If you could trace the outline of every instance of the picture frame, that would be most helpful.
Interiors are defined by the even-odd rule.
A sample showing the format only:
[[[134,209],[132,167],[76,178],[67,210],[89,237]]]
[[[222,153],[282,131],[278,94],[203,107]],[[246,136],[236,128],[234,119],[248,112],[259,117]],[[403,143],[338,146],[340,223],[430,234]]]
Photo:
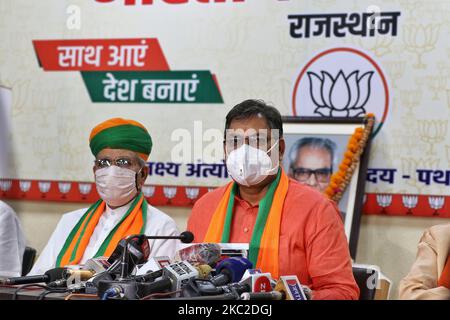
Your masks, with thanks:
[[[334,153],[331,160],[331,174],[337,171],[346,151],[348,142],[357,127],[364,128],[367,122],[365,118],[313,117],[307,117],[287,116],[283,118],[283,136],[286,143],[286,148],[283,160],[283,167],[290,177],[297,180],[294,176],[294,171],[303,170],[296,166],[301,164],[305,156],[299,153],[302,148],[312,141],[321,143],[326,141],[327,146],[333,146]],[[368,139],[360,158],[349,183],[338,205],[344,224],[345,233],[348,240],[350,253],[352,260],[356,258],[357,249],[362,211],[365,195],[365,183],[367,175],[368,160],[370,151],[371,139]],[[310,158],[310,162],[317,163],[321,161],[314,158]],[[307,180],[299,183],[308,183]],[[322,182],[326,186],[329,184]]]

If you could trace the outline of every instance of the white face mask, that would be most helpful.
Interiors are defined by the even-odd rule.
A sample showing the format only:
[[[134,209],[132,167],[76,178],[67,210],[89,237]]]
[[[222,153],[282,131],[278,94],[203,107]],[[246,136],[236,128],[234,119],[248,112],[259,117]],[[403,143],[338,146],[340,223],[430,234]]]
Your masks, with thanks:
[[[267,176],[276,174],[278,171],[278,164],[274,165],[271,158],[268,154],[278,143],[278,141],[266,152],[244,143],[241,147],[230,152],[227,158],[226,164],[229,175],[240,185],[249,186],[255,185],[264,180]]]
[[[132,170],[113,165],[108,167],[99,169],[95,172],[96,188],[101,198],[110,206],[116,207],[124,205],[133,199],[137,195],[138,191],[136,187],[136,172]]]

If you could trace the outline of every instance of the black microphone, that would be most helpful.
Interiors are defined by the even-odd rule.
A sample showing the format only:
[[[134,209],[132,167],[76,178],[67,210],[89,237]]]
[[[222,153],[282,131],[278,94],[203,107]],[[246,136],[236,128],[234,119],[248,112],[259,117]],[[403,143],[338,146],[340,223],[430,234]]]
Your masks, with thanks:
[[[184,231],[178,236],[150,236],[143,234],[130,235],[124,239],[126,244],[132,239],[139,239],[136,241],[141,241],[141,243],[146,239],[158,240],[171,239],[178,239],[184,243],[189,243],[193,241],[194,237],[193,233],[189,231]],[[119,280],[124,280],[128,278],[127,272],[128,268],[128,246],[125,244],[122,256],[121,269],[121,274]]]
[[[40,283],[44,282],[45,283],[49,283],[63,278],[66,273],[66,268],[56,268],[48,270],[44,275],[16,277],[6,279],[5,282],[6,285],[18,285],[27,284]]]
[[[141,237],[145,239],[154,240],[174,239],[176,240],[177,239],[184,243],[190,243],[194,240],[194,236],[192,232],[188,231],[184,231],[178,236],[148,236],[144,234],[130,236],[133,237]]]

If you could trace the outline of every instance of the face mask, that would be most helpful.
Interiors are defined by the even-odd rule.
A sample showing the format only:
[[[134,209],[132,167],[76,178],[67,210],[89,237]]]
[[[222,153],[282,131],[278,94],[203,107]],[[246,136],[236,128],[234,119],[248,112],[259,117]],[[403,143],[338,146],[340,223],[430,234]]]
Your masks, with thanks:
[[[275,174],[278,172],[278,165],[274,166],[271,158],[268,154],[278,143],[278,141],[266,152],[246,144],[244,144],[236,150],[231,151],[227,158],[226,164],[229,175],[240,185],[249,186],[255,185],[264,180],[267,176]]]
[[[124,205],[130,201],[136,196],[138,191],[136,187],[136,172],[132,170],[113,165],[105,168],[99,169],[95,172],[96,188],[101,198],[110,206],[116,207]]]

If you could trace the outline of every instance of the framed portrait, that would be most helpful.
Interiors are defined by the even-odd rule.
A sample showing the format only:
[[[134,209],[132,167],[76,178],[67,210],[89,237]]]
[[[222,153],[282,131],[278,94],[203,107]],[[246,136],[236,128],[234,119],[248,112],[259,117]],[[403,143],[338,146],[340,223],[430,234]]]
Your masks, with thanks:
[[[287,174],[293,179],[310,186],[322,192],[327,188],[332,174],[337,171],[346,151],[349,140],[357,127],[365,128],[365,118],[341,118],[307,117],[283,117],[283,126],[286,148],[283,160],[283,166]],[[369,152],[371,139],[368,139],[367,143],[349,183],[338,204],[339,210],[344,223],[345,233],[348,239],[351,257],[355,260],[356,254],[365,188]]]

